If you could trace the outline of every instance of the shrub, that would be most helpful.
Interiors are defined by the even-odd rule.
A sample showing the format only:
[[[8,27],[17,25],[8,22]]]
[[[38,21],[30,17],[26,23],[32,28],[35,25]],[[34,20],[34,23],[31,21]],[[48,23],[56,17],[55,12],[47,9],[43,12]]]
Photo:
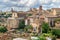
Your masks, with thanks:
[[[7,28],[6,27],[0,26],[0,33],[3,33],[7,31]]]
[[[53,28],[52,33],[58,37],[60,37],[60,29],[54,29]]]
[[[41,34],[39,37],[40,40],[46,40],[45,36],[43,35],[45,34]]]
[[[56,20],[55,18],[55,22],[60,21],[60,18],[57,18]]]
[[[52,40],[56,40],[56,36],[54,36],[56,35],[52,36]]]
[[[46,38],[42,36],[38,39],[42,40],[46,40]]]
[[[44,33],[40,35],[39,38],[41,40],[46,40],[46,37],[50,37],[52,40],[56,40],[56,39],[55,35],[53,35],[50,33]]]
[[[24,28],[26,32],[31,32],[33,28],[31,25],[28,25]]]
[[[18,29],[24,29],[25,25],[25,21],[24,20],[20,20]]]
[[[43,33],[47,33],[50,29],[49,24],[44,22],[43,22],[41,26],[42,26],[42,31]]]
[[[38,36],[38,34],[36,33],[31,33],[31,36]]]
[[[32,14],[27,14],[27,16],[32,16]]]

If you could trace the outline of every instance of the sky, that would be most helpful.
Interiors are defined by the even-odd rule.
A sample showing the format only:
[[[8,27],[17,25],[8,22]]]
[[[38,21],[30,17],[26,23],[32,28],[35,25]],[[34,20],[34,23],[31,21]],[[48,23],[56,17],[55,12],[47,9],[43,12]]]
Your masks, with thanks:
[[[0,10],[4,11],[8,11],[12,9],[10,8],[12,8],[17,11],[26,11],[30,9],[31,8],[40,8],[38,7],[42,5],[43,7],[43,9],[47,10],[45,9],[56,8],[60,8],[60,0],[0,0]]]

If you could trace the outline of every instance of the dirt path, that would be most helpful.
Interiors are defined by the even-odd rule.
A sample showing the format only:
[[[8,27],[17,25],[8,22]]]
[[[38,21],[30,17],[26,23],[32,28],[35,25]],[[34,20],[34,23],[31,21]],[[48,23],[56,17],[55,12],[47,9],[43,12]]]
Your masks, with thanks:
[[[56,39],[56,40],[60,40],[60,39]]]

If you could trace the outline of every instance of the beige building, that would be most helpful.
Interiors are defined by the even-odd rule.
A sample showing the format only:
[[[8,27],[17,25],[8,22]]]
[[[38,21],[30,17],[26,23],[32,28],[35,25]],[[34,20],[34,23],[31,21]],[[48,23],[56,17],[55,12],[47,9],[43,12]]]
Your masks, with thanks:
[[[60,18],[60,8],[53,8],[48,10],[43,10],[42,6],[41,5],[39,9],[34,8],[29,11],[28,11],[29,14],[33,14],[30,16],[27,17],[27,19],[25,20],[26,25],[29,25],[29,24],[33,26],[33,31],[39,32],[39,29],[41,29],[41,24],[42,22],[46,22],[49,23],[50,27],[55,27],[56,25],[60,25],[60,24],[55,24],[55,20],[56,18]],[[35,29],[35,30],[34,30]],[[41,30],[40,30],[41,31]]]
[[[7,29],[9,30],[13,29],[17,29],[19,25],[20,20],[24,19],[25,15],[23,12],[23,14],[12,10],[11,13],[12,11],[12,17],[9,17],[7,20]]]
[[[7,26],[8,30],[13,29],[19,28],[18,27],[18,23],[19,25],[20,20],[24,19],[25,21],[25,25],[32,25],[33,27],[33,32],[36,31],[37,33],[41,31],[40,28],[41,30],[41,26],[42,22],[46,22],[49,23],[50,26],[53,27],[55,26],[55,20],[56,18],[60,18],[60,8],[54,8],[46,10],[43,10],[43,7],[41,6],[38,8],[40,9],[32,8],[28,11],[26,12],[21,11],[17,12],[12,9],[11,11],[12,15],[12,17],[8,18],[7,19]],[[58,25],[57,23],[56,26]]]

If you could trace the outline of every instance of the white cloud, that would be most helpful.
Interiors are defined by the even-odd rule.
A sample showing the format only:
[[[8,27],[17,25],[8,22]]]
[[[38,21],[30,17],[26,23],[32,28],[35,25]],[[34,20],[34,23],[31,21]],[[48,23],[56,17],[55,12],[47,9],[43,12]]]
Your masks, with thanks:
[[[27,2],[27,6],[31,6],[36,4],[35,3],[38,1],[36,0],[30,0]]]
[[[0,5],[0,8],[4,7],[6,5]]]
[[[52,0],[52,2],[60,2],[60,0]]]
[[[26,11],[30,9],[27,7],[20,8],[18,7],[10,7],[17,11]]]
[[[3,0],[3,2],[8,2],[10,0]]]
[[[58,0],[52,0],[52,2],[56,2]]]
[[[28,2],[30,0],[20,0],[19,3],[20,4],[24,4]]]
[[[40,4],[47,4],[51,2],[51,0],[39,0],[40,2]]]
[[[17,10],[18,9],[19,11],[19,7],[21,11],[23,9],[24,11],[26,7],[38,7],[36,5],[37,2],[37,5],[40,5],[38,6],[43,5],[44,10],[45,9],[55,7],[60,7],[60,0],[0,0],[2,3],[3,1],[2,5],[5,5],[7,8],[8,9],[12,7],[13,7]],[[23,5],[24,6],[24,10],[22,7],[19,6]],[[39,2],[38,3],[38,1],[39,1]],[[1,5],[1,2],[0,4]],[[8,4],[5,4],[6,3]],[[1,7],[3,6],[0,6]],[[10,7],[9,8],[9,6],[10,6]],[[5,7],[5,9],[6,9],[6,8]],[[28,9],[29,8],[27,8],[27,9]]]

